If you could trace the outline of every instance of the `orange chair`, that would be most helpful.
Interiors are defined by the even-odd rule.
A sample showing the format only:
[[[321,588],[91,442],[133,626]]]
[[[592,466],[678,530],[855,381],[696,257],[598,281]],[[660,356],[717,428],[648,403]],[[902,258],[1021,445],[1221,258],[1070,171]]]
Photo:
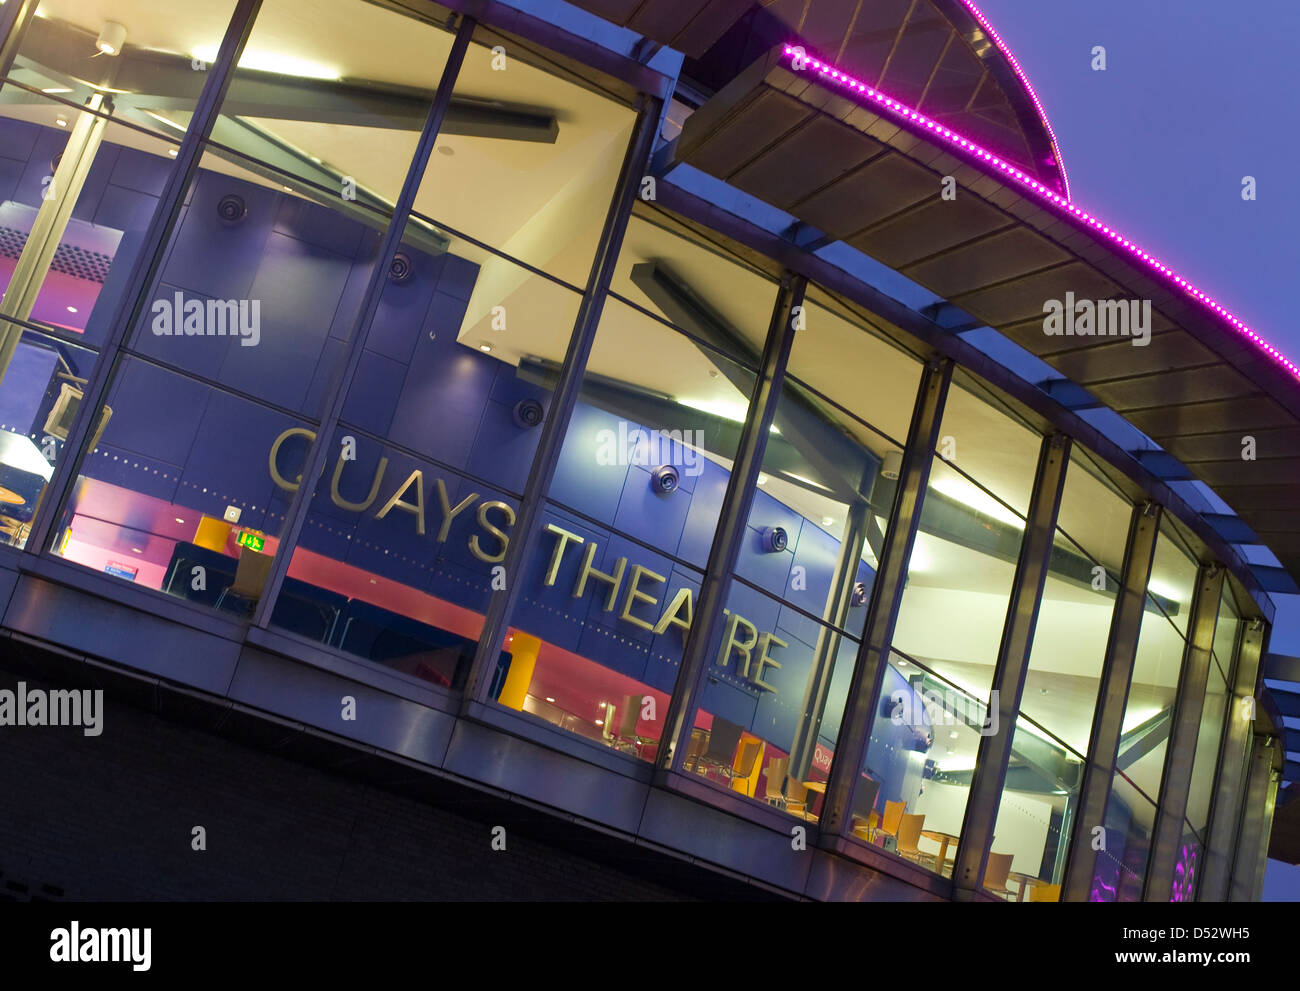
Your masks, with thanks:
[[[896,835],[897,851],[900,855],[915,862],[924,864],[928,861],[930,865],[934,864],[936,858],[932,855],[920,850],[918,845],[921,833],[924,827],[925,814],[903,814],[900,819]]]
[[[886,800],[885,810],[877,831],[877,837],[888,836],[896,836],[901,819],[905,811],[905,803]]]
[[[785,780],[787,776],[788,757],[775,758],[768,765],[765,771],[764,797],[768,803],[784,809],[788,803],[785,791]]]
[[[1060,902],[1061,884],[1051,884],[1039,883],[1030,885],[1028,896],[1029,902]]]
[[[1007,885],[1013,859],[1013,854],[1004,854],[990,853],[985,871],[983,887],[987,890],[1005,899],[1012,894]]]
[[[730,780],[732,788],[749,796],[757,782],[753,778],[754,770],[765,747],[765,742],[757,738],[747,739],[742,738],[741,743],[731,769]]]

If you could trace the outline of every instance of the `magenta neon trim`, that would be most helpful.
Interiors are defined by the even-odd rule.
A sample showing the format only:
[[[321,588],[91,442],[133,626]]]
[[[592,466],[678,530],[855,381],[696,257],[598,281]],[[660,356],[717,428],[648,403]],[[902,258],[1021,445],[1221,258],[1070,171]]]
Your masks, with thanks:
[[[1045,110],[1025,73],[1011,51],[1010,47],[1005,44],[982,12],[972,0],[961,0],[1010,64],[1031,99],[1048,134],[1059,171],[1067,200],[1071,198],[1068,176],[1056,137]]]
[[[1153,256],[1096,218],[1071,203],[1069,199],[989,151],[905,104],[891,98],[865,83],[806,53],[801,46],[785,44],[784,55],[797,59],[817,71],[819,75],[868,98],[897,117],[931,132],[1016,181],[1041,199],[1054,205],[1077,220],[1104,234],[1154,271],[1159,273],[1221,317],[1299,379],[1300,368],[1214,299],[1180,276]]]

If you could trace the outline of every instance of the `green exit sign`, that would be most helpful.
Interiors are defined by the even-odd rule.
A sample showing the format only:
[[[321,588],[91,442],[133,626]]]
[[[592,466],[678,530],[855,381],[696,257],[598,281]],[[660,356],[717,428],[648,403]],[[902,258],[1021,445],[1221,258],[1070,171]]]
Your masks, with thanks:
[[[248,531],[243,531],[238,534],[237,539],[237,544],[257,552],[261,552],[265,545],[265,538]]]

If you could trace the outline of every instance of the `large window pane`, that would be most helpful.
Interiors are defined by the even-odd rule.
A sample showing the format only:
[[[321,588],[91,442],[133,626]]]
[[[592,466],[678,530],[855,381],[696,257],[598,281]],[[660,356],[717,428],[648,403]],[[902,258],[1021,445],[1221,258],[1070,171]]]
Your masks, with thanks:
[[[577,286],[585,284],[635,118],[632,108],[611,92],[612,82],[577,78],[558,57],[516,37],[479,25],[467,52],[435,152],[416,197],[415,211],[435,223],[465,235]],[[390,53],[374,53],[387,61]]]
[[[1104,844],[1097,855],[1090,901],[1111,902],[1131,902],[1140,900],[1146,872],[1155,817],[1155,804],[1133,786],[1122,773],[1115,773],[1104,821]]]
[[[1025,524],[1017,508],[1027,505],[1041,441],[1037,435],[958,383],[953,385],[960,413],[946,412],[944,424],[961,424],[941,442],[924,500],[893,643],[894,653],[884,695],[892,703],[874,715],[866,771],[887,764],[898,768],[891,781],[882,784],[881,828],[871,836],[935,870],[950,870],[960,835],[980,733],[997,731],[986,724],[989,694]],[[921,816],[922,839],[918,855],[898,840],[898,831],[916,819],[894,820],[900,802],[906,816]],[[964,474],[957,467],[964,464],[989,472],[989,478]],[[928,720],[917,710],[922,701],[930,702]],[[899,708],[909,717],[897,719]]]
[[[10,337],[13,347],[8,368],[0,384],[0,543],[20,548],[25,546],[33,517],[45,494],[45,488],[63,452],[71,420],[79,404],[83,387],[97,359],[96,353],[57,337],[0,321],[0,333],[12,327]]]
[[[275,482],[268,456],[281,437],[304,433],[304,424],[280,411],[236,397],[134,357],[125,357],[116,369],[91,447],[55,534],[55,552],[88,568],[247,618],[260,595],[283,522],[288,499]],[[282,450],[274,470],[293,477],[300,473],[305,449]]]
[[[550,399],[549,387],[576,317],[579,294],[454,238],[431,246],[422,238],[428,228],[412,222],[363,343],[357,374],[346,392],[342,417],[288,573],[299,586],[283,591],[275,622],[281,628],[444,687],[460,688],[479,635],[498,567],[504,555]],[[291,610],[285,598],[327,595],[338,620],[322,625],[313,609]],[[492,308],[499,305],[526,318],[493,330]],[[307,446],[310,435],[284,438],[285,449]],[[509,295],[483,295],[483,286],[511,286]],[[296,480],[281,474],[280,488],[292,492]]]
[[[1166,523],[1157,539],[1152,579],[1148,586],[1146,608],[1143,615],[1116,767],[1151,800],[1158,800],[1185,647],[1183,633],[1195,588],[1196,566]]]
[[[707,561],[754,379],[752,369],[634,307],[612,298],[606,303],[576,407],[566,433],[549,493],[543,533],[523,576],[526,590],[510,622],[513,650],[500,701],[641,758],[654,759],[661,736],[661,722],[699,590],[700,570]]]

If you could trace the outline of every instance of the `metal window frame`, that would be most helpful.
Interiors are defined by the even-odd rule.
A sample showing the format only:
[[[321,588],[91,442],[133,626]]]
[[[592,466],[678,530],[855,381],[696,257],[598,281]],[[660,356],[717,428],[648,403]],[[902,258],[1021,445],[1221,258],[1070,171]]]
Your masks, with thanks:
[[[1125,559],[1110,627],[1092,727],[1088,754],[1062,887],[1062,901],[1089,901],[1098,852],[1092,846],[1094,828],[1104,828],[1125,712],[1135,664],[1140,629],[1145,610],[1147,585],[1150,578],[1163,509],[1157,503],[1147,502],[1134,507],[1126,544]]]
[[[40,0],[11,0],[0,9],[0,81],[8,76],[24,39],[27,27],[35,16]]]
[[[981,737],[966,806],[953,873],[954,900],[974,900],[982,885],[1007,773],[1045,584],[1053,551],[1058,517],[1070,461],[1071,440],[1063,434],[1055,433],[1043,439],[1005,623],[991,685],[990,708],[996,708],[999,718],[997,733]]]
[[[745,534],[767,443],[781,393],[807,287],[806,277],[787,273],[780,282],[739,446],[728,480],[693,619],[683,647],[683,655],[664,722],[664,731],[656,762],[667,775],[683,774],[689,739],[706,679],[713,664],[711,649],[715,633],[720,632],[727,593]]]
[[[875,715],[879,708],[885,672],[907,577],[907,567],[918,531],[924,498],[942,427],[943,415],[954,369],[953,359],[944,357],[926,361],[922,373],[899,474],[898,487],[891,510],[868,609],[868,613],[854,668],[823,804],[820,822],[822,846],[833,847],[851,834],[853,794],[865,759]]]
[[[642,93],[632,137],[626,149],[558,379],[551,394],[528,479],[521,497],[503,562],[505,588],[493,591],[463,693],[464,712],[469,713],[476,704],[484,704],[509,623],[521,595],[520,575],[540,539],[539,525],[560,453],[579,394],[634,203],[646,173],[664,103],[659,97]]]
[[[206,140],[218,116],[239,58],[252,31],[262,0],[238,0],[183,140],[161,192],[109,326],[109,332],[83,391],[83,397],[65,442],[64,455],[55,466],[40,509],[35,515],[22,558],[28,561],[46,554],[55,523],[65,508],[82,463],[89,455],[88,444],[122,353],[124,341],[145,308],[146,297],[157,276],[184,199],[202,155]]]
[[[1227,901],[1258,901],[1261,892],[1279,776],[1276,764],[1284,758],[1278,740],[1271,735],[1257,734],[1253,736],[1248,768],[1246,788],[1240,814]]]
[[[1217,563],[1200,565],[1188,621],[1188,633],[1181,662],[1179,682],[1175,698],[1172,724],[1167,744],[1143,895],[1143,901],[1169,902],[1179,852],[1186,830],[1185,819],[1194,761],[1207,688],[1214,634],[1218,619],[1225,569]]]
[[[1255,702],[1262,682],[1262,665],[1267,637],[1267,625],[1262,617],[1242,618],[1231,685],[1231,703],[1218,762],[1206,841],[1205,863],[1197,897],[1205,901],[1226,901],[1229,895],[1234,857],[1243,804],[1245,800],[1254,721]],[[1248,713],[1239,711],[1248,701],[1250,705]]]

